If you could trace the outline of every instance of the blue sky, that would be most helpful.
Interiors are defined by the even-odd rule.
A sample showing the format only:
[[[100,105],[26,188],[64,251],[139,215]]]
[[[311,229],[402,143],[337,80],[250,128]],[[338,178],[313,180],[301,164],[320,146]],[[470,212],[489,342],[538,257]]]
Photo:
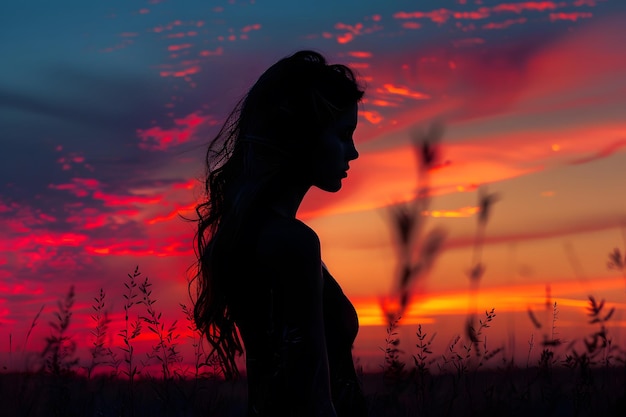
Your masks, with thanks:
[[[588,258],[590,274],[606,274],[605,261],[596,258],[619,243],[626,202],[623,194],[626,95],[625,2],[618,0],[506,1],[194,1],[40,1],[7,3],[0,17],[0,52],[5,61],[0,71],[0,131],[3,146],[0,168],[0,322],[17,327],[44,302],[51,303],[73,283],[86,295],[103,286],[113,287],[138,264],[156,280],[174,308],[186,292],[184,270],[193,262],[192,225],[181,221],[177,214],[189,215],[198,195],[205,147],[227,113],[263,71],[275,61],[300,49],[316,49],[330,61],[352,65],[367,87],[355,139],[362,154],[339,196],[313,192],[304,205],[302,216],[314,225],[325,244],[327,259],[349,295],[373,296],[389,286],[392,278],[366,277],[367,286],[353,277],[390,268],[391,245],[379,209],[412,195],[414,163],[408,137],[434,120],[444,120],[443,154],[450,163],[432,176],[436,194],[432,208],[450,231],[449,260],[433,273],[443,278],[465,257],[471,245],[477,188],[486,185],[505,194],[492,224],[494,285],[509,286],[498,242],[515,242],[529,251],[513,270],[535,271],[533,284],[573,277],[562,252],[562,239],[579,236],[581,246],[594,245]],[[465,281],[438,279],[431,290],[465,288]],[[560,258],[554,269],[543,269],[548,255]],[[549,249],[534,253],[539,244]]]

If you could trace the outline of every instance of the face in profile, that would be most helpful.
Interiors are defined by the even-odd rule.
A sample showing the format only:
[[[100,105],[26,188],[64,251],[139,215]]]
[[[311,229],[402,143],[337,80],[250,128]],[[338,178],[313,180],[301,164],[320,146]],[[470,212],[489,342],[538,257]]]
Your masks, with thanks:
[[[357,126],[358,111],[358,107],[355,103],[349,110],[341,114],[322,134],[313,151],[312,160],[312,185],[329,192],[335,192],[340,190],[342,185],[342,181],[348,174],[349,162],[358,158],[359,155],[355,147],[353,139],[353,134]]]

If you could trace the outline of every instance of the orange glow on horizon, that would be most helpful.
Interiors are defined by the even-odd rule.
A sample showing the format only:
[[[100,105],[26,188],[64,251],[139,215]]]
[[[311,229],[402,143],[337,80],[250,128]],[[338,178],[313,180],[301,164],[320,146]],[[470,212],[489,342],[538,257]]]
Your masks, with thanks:
[[[463,207],[457,210],[437,210],[425,211],[421,213],[426,216],[437,217],[459,218],[464,217],[471,217],[479,212],[479,207],[475,206],[470,206],[466,207]]]
[[[545,290],[545,285],[539,284],[499,287],[482,288],[477,294],[475,304],[482,307],[478,311],[495,308],[497,312],[525,312],[531,307],[538,311],[545,308],[546,303]],[[468,291],[457,291],[417,296],[413,299],[403,316],[402,323],[407,324],[419,324],[434,323],[437,316],[448,315],[464,315],[468,313],[470,295]],[[361,326],[384,326],[388,324],[379,298],[367,297],[356,297],[351,300],[357,311]],[[581,299],[566,297],[551,297],[551,303],[556,302],[557,306],[570,307],[586,312],[589,305],[585,291],[578,291],[581,295]],[[624,278],[594,280],[594,291],[613,290],[624,290]],[[572,289],[579,286],[579,281],[565,281],[551,284],[551,293],[572,294]],[[622,309],[626,309],[626,303],[619,304],[611,301],[610,305]],[[386,306],[392,306],[393,302],[387,301]]]

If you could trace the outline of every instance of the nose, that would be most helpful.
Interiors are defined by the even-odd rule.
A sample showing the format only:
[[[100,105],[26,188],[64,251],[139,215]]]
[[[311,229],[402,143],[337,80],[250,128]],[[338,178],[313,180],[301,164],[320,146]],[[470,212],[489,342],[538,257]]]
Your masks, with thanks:
[[[347,157],[349,161],[357,159],[359,156],[359,154],[353,141],[351,144],[349,148],[347,153]]]

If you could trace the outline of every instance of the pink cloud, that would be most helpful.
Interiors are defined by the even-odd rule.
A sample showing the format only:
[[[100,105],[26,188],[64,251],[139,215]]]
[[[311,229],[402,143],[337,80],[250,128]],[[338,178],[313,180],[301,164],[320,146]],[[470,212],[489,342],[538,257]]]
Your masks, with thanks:
[[[419,23],[415,22],[403,22],[402,25],[403,28],[408,29],[418,29],[422,27],[423,26]]]
[[[262,26],[261,25],[260,23],[256,23],[256,24],[247,25],[241,29],[241,32],[246,33],[255,30],[260,30]]]
[[[87,178],[71,178],[72,183],[56,184],[49,184],[47,188],[51,189],[63,191],[69,191],[77,197],[85,197],[94,191],[99,189],[100,185],[99,181],[95,179]]]
[[[371,52],[361,51],[351,51],[347,53],[350,56],[355,58],[359,58],[363,59],[372,58],[372,54]]]
[[[534,11],[538,11],[555,10],[563,5],[563,3],[558,4],[552,1],[527,1],[529,2],[513,3],[505,3],[494,6],[492,9],[495,12],[511,12],[519,14],[525,11],[531,10]]]
[[[187,77],[190,75],[196,74],[200,72],[200,66],[196,65],[192,66],[190,66],[181,70],[177,71],[162,71],[158,74],[163,77],[169,77],[182,78]]]
[[[527,22],[527,20],[524,16],[520,18],[516,19],[509,19],[502,22],[493,22],[486,24],[481,27],[484,29],[504,29],[509,27],[515,24],[522,24]]]
[[[187,44],[171,45],[168,46],[168,51],[179,51],[179,50],[191,48],[193,45],[188,43]]]
[[[594,15],[590,12],[580,12],[566,13],[560,12],[562,13],[550,13],[550,20],[553,22],[559,20],[577,21],[579,19],[591,18]]]
[[[137,135],[140,139],[139,148],[149,150],[166,150],[170,148],[190,141],[196,131],[201,125],[205,124],[209,126],[215,126],[218,122],[210,116],[201,116],[197,111],[182,118],[174,119],[175,127],[165,129],[159,126],[155,126],[147,129],[137,129]]]

